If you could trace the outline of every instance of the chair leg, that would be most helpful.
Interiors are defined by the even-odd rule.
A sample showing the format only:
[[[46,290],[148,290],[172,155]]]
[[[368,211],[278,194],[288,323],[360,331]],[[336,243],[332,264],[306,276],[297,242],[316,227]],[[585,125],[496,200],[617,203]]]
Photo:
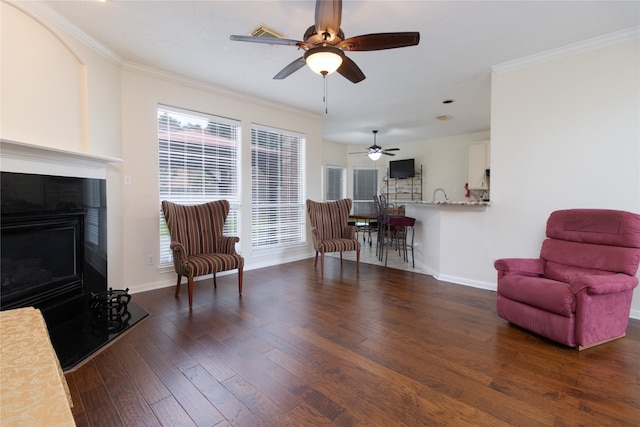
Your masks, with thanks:
[[[324,252],[321,252],[321,273],[323,276],[324,270]]]
[[[190,311],[192,309],[193,295],[194,280],[193,277],[189,277],[188,280],[188,293],[189,303],[189,307]]]
[[[240,297],[242,295],[243,277],[243,269],[242,267],[238,269],[238,287]]]
[[[318,251],[316,251],[315,254],[314,268],[318,267],[317,266],[318,256]]]
[[[213,276],[214,289],[217,289],[217,285],[216,274],[214,271]]]
[[[357,272],[359,272],[360,256],[360,250],[355,251],[357,252],[356,261],[357,265],[356,263]]]
[[[175,297],[178,297],[179,295],[180,288],[181,284],[181,275],[178,275],[177,278],[176,288],[175,293]]]
[[[344,252],[340,251],[340,261],[341,267],[342,269],[343,261],[343,253]]]

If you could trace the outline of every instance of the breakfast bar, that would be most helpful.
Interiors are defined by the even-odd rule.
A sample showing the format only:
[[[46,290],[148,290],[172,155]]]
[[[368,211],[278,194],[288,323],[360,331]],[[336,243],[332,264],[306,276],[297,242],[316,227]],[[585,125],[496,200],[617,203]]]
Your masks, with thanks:
[[[492,265],[491,260],[488,253],[477,253],[477,248],[487,248],[490,240],[486,232],[487,213],[491,206],[491,202],[487,201],[414,201],[404,202],[407,216],[415,218],[415,260],[424,266],[427,271],[437,278],[458,283],[466,282],[468,277],[481,277],[485,276],[486,265]],[[487,276],[487,281],[492,280]]]

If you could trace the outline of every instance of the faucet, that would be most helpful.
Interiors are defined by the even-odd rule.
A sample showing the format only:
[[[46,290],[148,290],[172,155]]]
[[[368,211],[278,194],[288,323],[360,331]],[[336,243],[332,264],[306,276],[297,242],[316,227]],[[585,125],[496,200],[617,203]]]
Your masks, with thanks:
[[[438,191],[441,191],[444,195],[445,201],[448,201],[448,198],[446,192],[441,188],[436,188],[438,189],[434,190],[432,201],[435,202],[436,195]]]

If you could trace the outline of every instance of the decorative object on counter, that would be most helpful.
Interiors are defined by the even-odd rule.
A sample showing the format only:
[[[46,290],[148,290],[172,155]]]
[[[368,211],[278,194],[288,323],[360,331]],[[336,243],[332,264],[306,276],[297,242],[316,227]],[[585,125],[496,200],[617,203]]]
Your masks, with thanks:
[[[628,324],[633,291],[638,284],[637,272],[640,261],[640,215],[623,211],[599,209],[572,209],[552,212],[546,224],[546,236],[538,259],[505,258],[495,261],[494,265],[498,272],[497,299],[497,312],[500,317],[512,323],[557,342],[580,350],[623,337]]]
[[[490,194],[489,190],[469,190],[470,194],[470,198],[468,198],[472,201],[489,201],[490,199]]]

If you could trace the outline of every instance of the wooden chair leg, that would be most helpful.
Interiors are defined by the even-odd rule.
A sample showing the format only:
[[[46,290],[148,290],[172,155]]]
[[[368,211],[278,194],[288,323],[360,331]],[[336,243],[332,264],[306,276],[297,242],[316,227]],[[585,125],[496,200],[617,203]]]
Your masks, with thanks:
[[[179,295],[180,288],[181,284],[181,275],[178,275],[177,278],[176,288],[175,293],[175,297],[178,297]]]
[[[323,276],[324,270],[324,252],[321,252],[321,273]]]
[[[343,261],[343,253],[344,252],[340,251],[340,261],[341,267],[342,269]]]
[[[360,250],[355,251],[357,252],[356,260],[357,262],[356,269],[357,267],[357,272],[359,272],[360,256]]]
[[[193,277],[189,277],[188,280],[188,293],[189,303],[189,307],[190,311],[192,309],[193,295],[194,280]]]
[[[217,289],[217,285],[216,274],[214,271],[213,276],[214,289]]]
[[[318,256],[318,251],[315,252],[315,257],[314,268],[318,267],[317,266]]]
[[[243,268],[239,268],[238,271],[238,285],[239,293],[240,297],[242,295],[243,277]]]

